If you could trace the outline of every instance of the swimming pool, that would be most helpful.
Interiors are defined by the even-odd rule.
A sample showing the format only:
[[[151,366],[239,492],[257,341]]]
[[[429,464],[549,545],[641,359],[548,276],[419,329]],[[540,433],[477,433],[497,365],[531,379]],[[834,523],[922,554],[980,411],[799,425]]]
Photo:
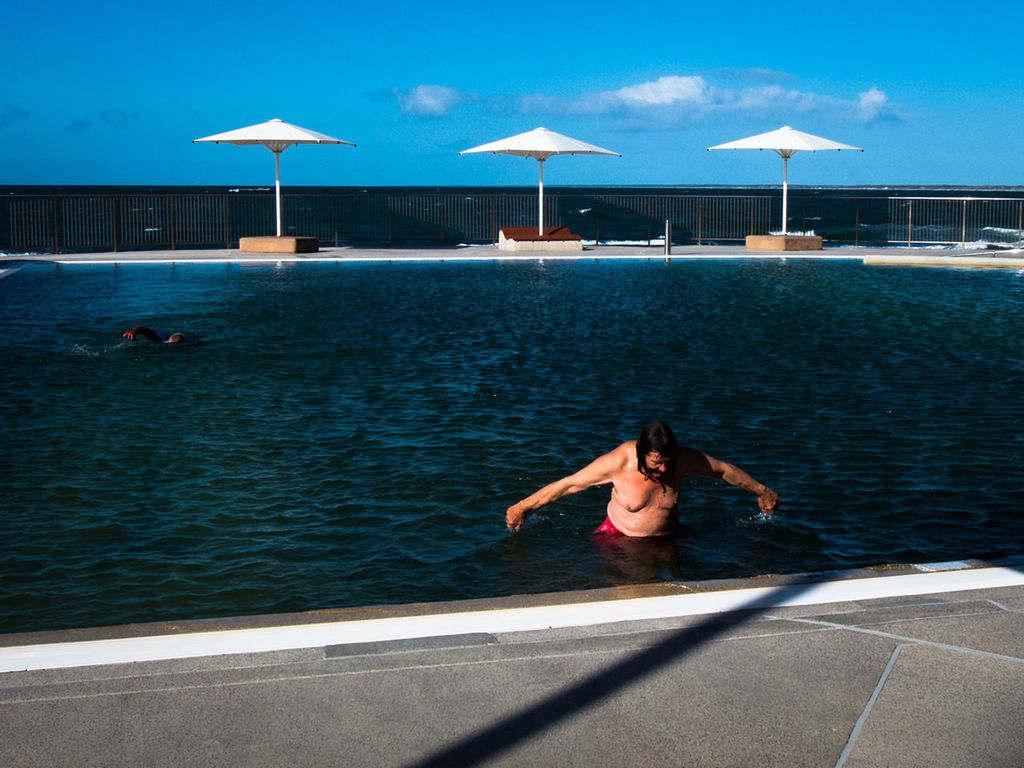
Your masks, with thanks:
[[[0,632],[577,589],[664,579],[696,579],[1015,554],[1024,539],[1022,459],[1024,275],[1016,271],[877,269],[849,260],[652,260],[620,261],[250,265],[214,264],[57,267],[32,263],[0,279],[0,339],[3,514],[0,518]],[[696,480],[684,486],[683,518],[693,537],[682,546],[595,539],[588,534],[603,518],[608,490],[596,489],[553,505],[513,536],[502,525],[506,506],[636,434],[642,422],[669,420],[682,440],[739,465],[778,490],[786,505],[775,524],[754,524],[754,498],[722,484]],[[139,323],[200,338],[201,343],[181,346],[121,342],[120,331]]]

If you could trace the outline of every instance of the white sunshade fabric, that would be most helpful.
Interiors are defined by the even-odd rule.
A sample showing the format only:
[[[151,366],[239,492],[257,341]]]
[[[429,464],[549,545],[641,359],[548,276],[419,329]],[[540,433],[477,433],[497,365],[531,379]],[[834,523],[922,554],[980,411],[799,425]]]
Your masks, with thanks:
[[[460,155],[471,153],[491,153],[530,157],[542,161],[552,156],[562,154],[583,154],[621,156],[620,154],[555,132],[542,127],[462,151]]]
[[[356,146],[354,143],[342,140],[274,118],[265,122],[193,140],[193,143],[198,142],[229,143],[239,145],[262,145],[283,144],[287,146],[300,143],[317,144],[340,144]]]
[[[710,147],[709,150],[739,149],[766,149],[773,150],[781,154],[786,153],[790,156],[797,151],[851,150],[856,151],[864,151],[859,148],[800,131],[788,126],[785,126],[776,130],[750,137]]]

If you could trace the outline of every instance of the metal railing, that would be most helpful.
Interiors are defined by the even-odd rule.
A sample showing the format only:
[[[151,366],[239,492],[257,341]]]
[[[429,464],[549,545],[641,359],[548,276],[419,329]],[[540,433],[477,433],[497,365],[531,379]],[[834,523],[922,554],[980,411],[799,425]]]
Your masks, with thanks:
[[[179,194],[153,195],[92,195],[10,196],[0,199],[0,249],[12,251],[114,250],[156,248],[232,247],[241,236],[273,234],[275,228],[272,196],[265,194]],[[284,194],[284,233],[318,237],[322,244],[497,242],[500,226],[532,226],[537,220],[537,197],[532,194],[460,194],[454,193]],[[771,217],[771,196],[637,195],[548,194],[545,198],[545,222],[568,227],[588,240],[648,240],[661,236],[665,219],[671,219],[680,241],[737,240],[764,229]]]
[[[889,199],[890,241],[905,243],[908,247],[917,244],[961,244],[981,242],[1021,247],[1024,236],[1024,200],[1008,198],[956,198],[897,197]]]
[[[9,195],[0,197],[0,252],[48,252],[235,247],[240,237],[275,233],[273,193],[195,193],[187,192],[155,194],[87,194]],[[497,243],[499,227],[536,225],[537,194],[480,192],[391,192],[370,190],[283,195],[285,235],[316,236],[322,245]],[[827,242],[864,245],[989,242],[1019,247],[1024,239],[1024,200],[1003,198],[866,197],[810,194],[789,196],[789,230],[818,232]],[[669,221],[673,244],[742,241],[745,236],[778,230],[781,205],[777,194],[648,194],[550,190],[545,196],[545,223],[566,227],[591,242],[660,242]]]

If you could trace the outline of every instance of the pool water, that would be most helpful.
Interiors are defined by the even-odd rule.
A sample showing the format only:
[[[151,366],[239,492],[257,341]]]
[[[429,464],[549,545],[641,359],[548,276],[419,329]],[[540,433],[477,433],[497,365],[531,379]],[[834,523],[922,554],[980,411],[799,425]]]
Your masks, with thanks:
[[[558,591],[672,579],[688,580],[1018,554],[1024,537],[1024,397],[1024,273],[1013,270],[934,270],[864,267],[858,260],[780,260],[673,260],[397,263],[218,264],[62,266],[29,263],[0,279],[0,486],[0,632]],[[652,419],[668,420],[682,441],[736,464],[778,491],[785,503],[776,521],[760,525],[754,497],[710,479],[688,481],[682,493],[683,542],[625,541],[589,535],[603,519],[608,489],[593,489],[538,512],[518,535],[504,529],[508,505],[635,435]],[[139,323],[199,340],[185,346],[122,342],[121,331]]]

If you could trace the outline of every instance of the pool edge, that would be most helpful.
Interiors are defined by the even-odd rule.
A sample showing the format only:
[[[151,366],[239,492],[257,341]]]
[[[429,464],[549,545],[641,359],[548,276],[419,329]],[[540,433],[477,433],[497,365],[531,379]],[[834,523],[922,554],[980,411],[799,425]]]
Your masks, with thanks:
[[[263,615],[0,635],[0,673],[303,649],[335,645],[488,632],[514,632],[727,612],[796,605],[822,605],[873,599],[1024,585],[1024,558],[993,562],[970,560],[875,567],[804,574],[780,574],[698,582],[661,582],[647,585],[442,602],[329,609],[299,613]]]

